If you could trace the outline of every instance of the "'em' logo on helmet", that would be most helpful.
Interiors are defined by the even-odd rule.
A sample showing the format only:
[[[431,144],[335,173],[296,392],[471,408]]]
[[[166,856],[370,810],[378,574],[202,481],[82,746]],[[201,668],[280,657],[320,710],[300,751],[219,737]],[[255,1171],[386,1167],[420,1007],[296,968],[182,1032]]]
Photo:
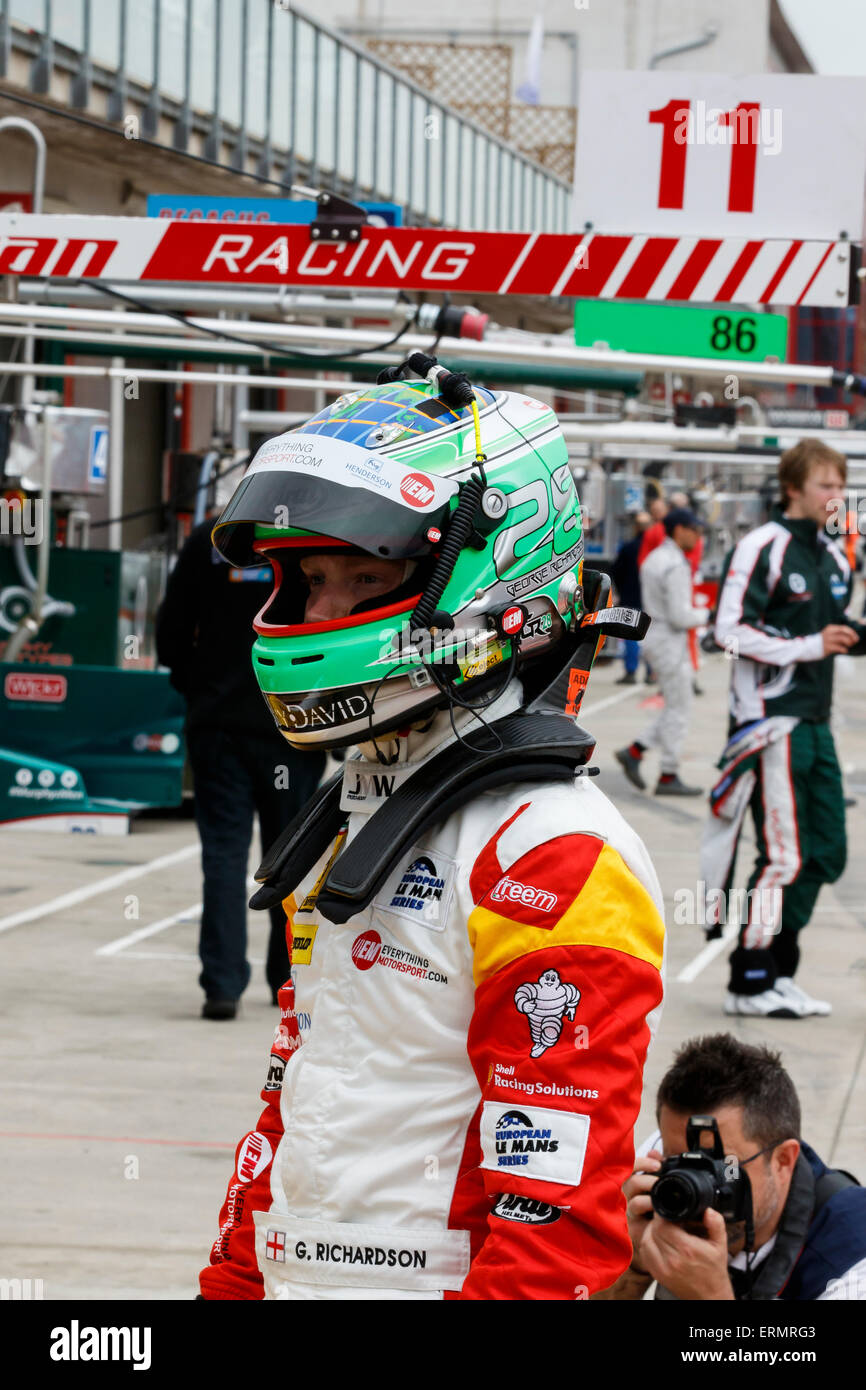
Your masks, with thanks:
[[[506,635],[512,635],[519,631],[523,628],[525,615],[524,609],[520,606],[514,606],[506,610],[502,615],[501,624],[503,631]]]
[[[431,480],[425,475],[419,472],[412,472],[405,476],[400,485],[400,491],[403,498],[409,505],[419,508],[425,508],[434,500],[435,490]]]

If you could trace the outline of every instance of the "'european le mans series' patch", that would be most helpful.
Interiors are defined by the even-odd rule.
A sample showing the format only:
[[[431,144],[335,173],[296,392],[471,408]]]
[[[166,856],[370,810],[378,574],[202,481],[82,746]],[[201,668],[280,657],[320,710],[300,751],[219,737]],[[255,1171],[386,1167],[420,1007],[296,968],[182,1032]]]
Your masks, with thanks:
[[[445,929],[453,893],[457,861],[439,852],[432,852],[415,848],[397,871],[390,876],[372,906],[382,912],[416,922],[432,930],[441,931]]]
[[[480,1167],[500,1173],[515,1173],[525,1178],[573,1186],[580,1184],[590,1125],[590,1116],[563,1110],[521,1105],[518,1109],[500,1101],[484,1102],[480,1130],[482,1157]]]

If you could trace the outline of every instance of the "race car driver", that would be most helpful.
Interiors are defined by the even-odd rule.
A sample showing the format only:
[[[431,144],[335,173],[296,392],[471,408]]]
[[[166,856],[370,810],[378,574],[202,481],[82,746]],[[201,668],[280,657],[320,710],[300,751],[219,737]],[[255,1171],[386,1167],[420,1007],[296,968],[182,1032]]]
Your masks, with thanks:
[[[393,381],[341,399],[299,429],[263,445],[215,530],[215,545],[236,564],[267,558],[275,568],[275,593],[257,618],[253,665],[279,727],[294,748],[354,747],[334,790],[321,790],[303,825],[260,869],[262,906],[287,888],[305,854],[307,865],[287,902],[291,978],[285,983],[257,1127],[242,1138],[201,1293],[207,1299],[584,1299],[612,1284],[631,1259],[622,1186],[631,1169],[644,1061],[662,998],[663,925],[660,889],[643,845],[580,765],[558,781],[527,760],[526,743],[561,725],[589,757],[593,743],[573,721],[589,670],[561,664],[581,627],[605,616],[584,610],[580,514],[561,433],[549,408],[518,396],[475,389],[417,354],[411,361],[424,379]],[[352,907],[349,863],[374,886]],[[309,588],[303,612],[292,606],[298,573]]]

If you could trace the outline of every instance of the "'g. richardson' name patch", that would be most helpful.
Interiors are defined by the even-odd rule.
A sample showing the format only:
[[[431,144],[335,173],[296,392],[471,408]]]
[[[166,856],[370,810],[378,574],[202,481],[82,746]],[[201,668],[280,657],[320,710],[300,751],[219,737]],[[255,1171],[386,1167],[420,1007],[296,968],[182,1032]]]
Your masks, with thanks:
[[[484,1103],[481,1124],[482,1168],[502,1173],[512,1171],[522,1177],[571,1185],[580,1184],[590,1124],[589,1116],[560,1110],[537,1107],[512,1108],[499,1101]]]

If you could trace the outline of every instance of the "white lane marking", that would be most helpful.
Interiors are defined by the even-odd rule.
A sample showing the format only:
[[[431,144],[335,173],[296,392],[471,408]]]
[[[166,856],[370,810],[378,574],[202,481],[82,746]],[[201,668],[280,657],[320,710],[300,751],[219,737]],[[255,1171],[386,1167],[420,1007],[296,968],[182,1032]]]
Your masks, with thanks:
[[[198,902],[147,926],[138,928],[124,936],[97,948],[94,954],[104,956],[115,955],[124,951],[126,946],[131,945],[157,934],[171,926],[195,919],[202,910],[203,902]],[[258,885],[253,876],[248,876],[246,883],[247,890]]]
[[[675,977],[677,983],[691,983],[713,959],[723,951],[738,935],[741,926],[736,922],[732,922],[726,926],[721,936],[709,942]]]
[[[535,232],[530,235],[520,253],[519,253],[499,288],[498,293],[502,294],[506,293],[520,268],[521,268],[538,238],[539,233]]]
[[[99,880],[95,883],[75,890],[30,908],[0,919],[0,932],[63,910],[145,875],[181,862],[200,854],[200,847],[197,841],[183,849],[167,854]]]
[[[124,959],[147,960],[164,960],[187,961],[200,963],[200,958],[197,954],[181,952],[143,951],[123,951]],[[265,963],[263,959],[250,954],[248,958],[251,965],[261,965]]]
[[[150,925],[139,928],[128,934],[98,948],[94,953],[99,956],[114,955],[124,950],[126,946],[134,944],[158,933],[186,918],[190,918],[201,911],[202,903],[198,902]]]
[[[592,718],[600,711],[606,708],[620,703],[628,699],[633,699],[638,693],[647,694],[639,684],[616,694],[612,695],[589,706],[585,710],[581,709],[578,716],[579,721],[587,717]]]
[[[200,958],[197,954],[181,952],[143,951],[130,950],[122,952],[124,959],[147,960],[178,960],[199,962]]]

